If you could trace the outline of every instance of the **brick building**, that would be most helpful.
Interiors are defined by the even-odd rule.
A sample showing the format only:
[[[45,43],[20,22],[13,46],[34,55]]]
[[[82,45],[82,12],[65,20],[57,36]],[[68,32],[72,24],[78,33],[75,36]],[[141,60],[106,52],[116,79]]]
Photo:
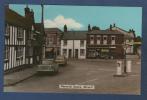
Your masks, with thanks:
[[[90,30],[87,35],[87,58],[117,58],[119,59],[124,57],[124,50],[123,46],[124,40],[124,34],[116,30],[108,29],[110,30],[101,30],[95,29],[97,30],[93,29],[95,30]]]
[[[56,28],[45,28],[46,40],[45,54],[46,58],[53,58],[58,55],[60,54],[60,41],[62,33],[62,31],[60,29]]]

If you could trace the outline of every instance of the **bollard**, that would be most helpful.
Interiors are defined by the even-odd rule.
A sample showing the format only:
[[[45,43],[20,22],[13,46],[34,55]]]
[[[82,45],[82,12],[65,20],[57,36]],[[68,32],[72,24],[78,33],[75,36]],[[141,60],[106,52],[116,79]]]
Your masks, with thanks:
[[[120,77],[123,76],[122,71],[122,61],[121,60],[117,61],[117,62],[116,66],[117,64],[116,73],[114,76],[118,77],[116,76]]]
[[[131,71],[132,61],[130,60],[127,61],[127,65],[126,68],[127,66],[126,71],[128,73],[130,73],[132,70]]]
[[[117,70],[116,75],[122,75],[122,61],[117,61]]]

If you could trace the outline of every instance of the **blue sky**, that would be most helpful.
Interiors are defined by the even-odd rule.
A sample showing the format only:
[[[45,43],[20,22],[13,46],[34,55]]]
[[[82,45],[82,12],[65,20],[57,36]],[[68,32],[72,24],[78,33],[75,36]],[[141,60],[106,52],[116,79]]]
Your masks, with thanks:
[[[107,29],[110,25],[111,24],[115,23],[116,25],[116,26],[128,31],[128,30],[133,28],[135,31],[137,35],[141,35],[142,31],[142,8],[140,7],[119,7],[93,6],[74,6],[56,5],[45,5],[44,12],[44,19],[45,27],[57,27],[61,29],[62,31],[64,23],[65,24],[67,24],[69,30],[87,30],[88,23],[89,24],[92,26],[97,26],[101,28],[102,29]],[[29,5],[29,8],[33,9],[33,10],[35,14],[35,20],[36,22],[40,22],[41,18],[41,6],[39,5]],[[22,15],[24,15],[24,7],[25,9],[26,5],[20,5],[12,4],[14,5],[10,5],[10,8],[16,11]]]

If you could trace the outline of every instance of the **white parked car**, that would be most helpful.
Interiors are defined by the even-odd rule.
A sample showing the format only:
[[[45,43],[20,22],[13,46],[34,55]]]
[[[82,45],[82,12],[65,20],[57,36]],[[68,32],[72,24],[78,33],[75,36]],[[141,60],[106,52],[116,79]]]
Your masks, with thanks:
[[[56,63],[60,65],[66,65],[67,64],[67,60],[65,56],[57,56],[55,60],[55,64]]]
[[[59,69],[59,68],[58,64],[55,63],[53,59],[45,59],[41,62],[43,63],[37,66],[37,72],[39,73],[43,72],[41,73],[50,73],[51,72],[58,73]]]

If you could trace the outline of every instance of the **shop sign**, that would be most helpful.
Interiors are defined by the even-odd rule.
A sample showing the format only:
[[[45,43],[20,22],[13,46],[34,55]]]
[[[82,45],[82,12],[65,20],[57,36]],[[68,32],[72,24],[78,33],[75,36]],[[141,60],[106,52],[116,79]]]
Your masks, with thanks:
[[[101,49],[101,52],[109,52],[109,49]]]

